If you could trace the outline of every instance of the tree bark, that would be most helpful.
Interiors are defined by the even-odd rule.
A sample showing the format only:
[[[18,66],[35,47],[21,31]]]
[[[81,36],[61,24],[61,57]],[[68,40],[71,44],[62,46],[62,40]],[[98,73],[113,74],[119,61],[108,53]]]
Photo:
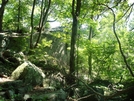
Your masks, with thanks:
[[[73,74],[75,71],[75,46],[76,42],[77,30],[77,26],[78,22],[76,16],[73,16],[73,20],[72,31],[71,40],[71,44],[70,57],[70,74]]]
[[[20,30],[20,20],[21,14],[20,16],[21,12],[21,1],[19,0],[18,13],[18,17],[17,21],[18,23],[17,28],[17,32],[21,31]]]
[[[30,49],[34,48],[33,47],[33,33],[34,27],[33,22],[34,12],[36,1],[37,0],[34,0],[33,3],[32,11],[31,16],[31,29],[30,42]]]
[[[89,54],[88,59],[89,72],[89,75],[91,75],[92,69],[92,50]],[[91,43],[92,39],[93,30],[91,26],[90,27],[88,40],[90,41],[90,44],[93,44]]]
[[[46,1],[44,2],[48,4],[43,5],[44,1],[43,3],[43,0],[42,0],[41,11],[40,19],[39,26],[39,34],[35,45],[34,48],[36,48],[40,40],[41,36],[41,34],[43,27],[45,24],[47,20],[50,7],[51,3],[51,0]],[[44,5],[48,5],[49,6],[46,6]],[[44,9],[43,7],[44,6]]]
[[[3,26],[3,19],[5,7],[8,2],[8,0],[2,0],[2,3],[0,9],[0,32],[4,29],[2,28]]]
[[[75,49],[76,41],[77,33],[78,19],[77,19],[79,15],[80,11],[80,8],[81,0],[77,0],[77,4],[78,4],[79,4],[79,8],[78,9],[78,5],[77,5],[76,6],[76,11],[75,8],[75,0],[73,0],[72,3],[72,14],[73,20],[72,29],[71,42],[70,58],[70,73],[71,75],[74,74],[75,70]]]
[[[72,77],[75,75],[75,66],[76,68],[75,63],[75,51],[76,39],[77,35],[78,21],[78,17],[80,13],[81,4],[81,0],[75,0],[77,1],[73,0],[72,3],[72,13],[73,21],[72,28],[71,43],[70,58],[70,71],[69,69],[70,75],[74,75]],[[73,78],[70,79],[72,79],[69,84],[72,85],[75,83],[75,79]],[[71,96],[73,96],[73,92],[71,90],[70,95]]]
[[[74,74],[75,70],[75,47],[76,43],[77,31],[78,21],[78,17],[80,13],[81,0],[77,0],[76,11],[75,8],[75,0],[73,0],[72,3],[72,14],[73,20],[72,29],[71,42],[70,58],[70,74]]]

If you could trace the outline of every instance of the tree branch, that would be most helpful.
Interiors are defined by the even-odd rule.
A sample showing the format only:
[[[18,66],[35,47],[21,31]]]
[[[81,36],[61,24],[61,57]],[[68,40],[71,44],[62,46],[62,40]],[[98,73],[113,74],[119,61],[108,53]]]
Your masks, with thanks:
[[[122,19],[128,12],[133,6],[134,4],[134,2],[125,12],[120,19],[117,20],[116,23]],[[132,13],[130,11],[130,14],[128,16]],[[127,16],[126,20],[128,18]],[[112,8],[111,7],[111,9],[112,9]]]
[[[118,89],[115,90],[116,92],[110,95],[106,96],[100,93],[95,91],[92,87],[90,87],[82,80],[76,77],[74,78],[76,79],[83,83],[87,88],[88,89],[94,93],[87,95],[83,97],[78,98],[77,101],[84,99],[91,96],[95,95],[99,96],[105,100],[103,101],[107,101],[107,100],[112,98],[123,94],[127,94],[127,93],[132,91],[133,89],[134,91],[134,86],[129,87],[121,90],[116,90]]]
[[[51,5],[51,0],[48,0],[48,2],[46,6],[44,7],[42,12],[41,13],[41,19],[39,23],[40,30],[39,31],[39,35],[35,44],[34,48],[36,48],[40,40],[41,36],[41,32],[45,22],[45,25],[47,21],[46,21],[48,17],[49,10]],[[42,2],[43,4],[43,1]],[[45,2],[46,4],[46,1]]]
[[[108,6],[103,4],[105,6],[110,10],[111,10],[111,11],[113,15],[113,31],[118,43],[120,52],[122,56],[126,66],[128,69],[131,75],[134,77],[133,71],[132,71],[130,66],[129,65],[125,56],[123,52],[121,43],[116,32],[115,27],[116,20],[116,16],[113,10],[113,9]]]

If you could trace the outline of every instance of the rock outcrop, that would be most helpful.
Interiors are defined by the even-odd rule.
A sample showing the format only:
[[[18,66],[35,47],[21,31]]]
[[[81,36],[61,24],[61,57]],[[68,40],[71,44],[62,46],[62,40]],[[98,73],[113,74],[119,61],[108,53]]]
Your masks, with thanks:
[[[11,79],[16,80],[22,80],[23,82],[24,83],[29,85],[29,84],[33,86],[42,85],[43,85],[43,81],[45,77],[45,75],[42,70],[30,62],[29,61],[25,61],[24,63],[19,66],[13,71],[11,75]]]

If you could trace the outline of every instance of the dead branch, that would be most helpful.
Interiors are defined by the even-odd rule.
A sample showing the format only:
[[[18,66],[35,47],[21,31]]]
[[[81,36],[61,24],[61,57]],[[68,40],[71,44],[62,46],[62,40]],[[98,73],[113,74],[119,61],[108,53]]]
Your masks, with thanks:
[[[134,86],[121,90],[117,91],[116,93],[112,94],[109,96],[105,96],[105,99],[110,99],[117,96],[124,94],[128,94],[127,93],[134,90]]]
[[[77,101],[90,97],[95,95],[96,94],[91,94],[86,96],[85,96],[77,99]]]
[[[95,91],[94,89],[90,87],[82,80],[76,77],[74,78],[82,82],[89,90],[93,92],[93,94],[90,94],[83,97],[78,98],[77,101],[80,100],[81,100],[94,95],[101,96],[99,97],[104,98],[104,101],[108,99],[110,99],[117,96],[124,94],[126,94],[131,91],[134,90],[134,86],[131,86],[131,87],[120,90],[115,90],[116,92],[108,96],[106,96],[100,93]]]

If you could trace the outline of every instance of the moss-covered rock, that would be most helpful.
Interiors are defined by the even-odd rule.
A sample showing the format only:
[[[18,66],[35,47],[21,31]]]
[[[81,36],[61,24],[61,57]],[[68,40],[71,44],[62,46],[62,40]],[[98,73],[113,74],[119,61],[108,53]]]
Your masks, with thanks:
[[[11,79],[18,80],[18,79],[23,81],[25,84],[29,84],[33,86],[39,85],[43,85],[43,81],[45,77],[45,74],[43,73],[41,69],[40,69],[36,66],[30,62],[28,61],[25,62],[19,66],[13,71],[11,75]]]

